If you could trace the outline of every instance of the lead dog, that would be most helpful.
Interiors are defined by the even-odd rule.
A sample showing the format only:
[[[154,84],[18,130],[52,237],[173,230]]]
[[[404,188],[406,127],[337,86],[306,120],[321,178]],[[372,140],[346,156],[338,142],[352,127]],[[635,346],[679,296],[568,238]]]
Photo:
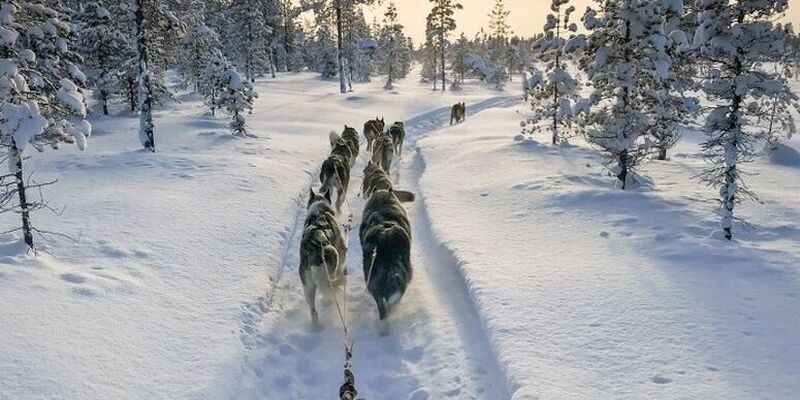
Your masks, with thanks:
[[[319,327],[319,318],[316,306],[316,294],[318,288],[326,297],[341,296],[346,274],[345,270],[347,249],[343,233],[335,217],[335,212],[331,204],[330,193],[326,192],[324,195],[316,194],[311,188],[307,208],[307,214],[300,246],[300,258],[299,273],[314,327]]]
[[[395,122],[389,129],[389,136],[391,137],[394,147],[394,151],[398,156],[402,156],[403,143],[405,138],[404,122]]]
[[[365,207],[359,234],[363,252],[363,270],[368,289],[376,302],[380,320],[386,319],[392,307],[401,300],[412,278],[412,269],[410,258],[411,235],[409,222],[401,201],[413,201],[413,193],[390,190],[376,190],[370,197]]]
[[[455,120],[455,123],[459,123],[465,120],[466,112],[466,106],[464,102],[458,103],[452,106],[451,112],[451,116],[450,125],[454,125],[453,124]]]
[[[376,119],[365,122],[363,133],[366,139],[367,143],[367,150],[368,152],[372,150],[373,142],[378,136],[382,134],[385,127],[385,122],[382,116],[379,120],[376,116]]]
[[[348,160],[337,154],[331,154],[323,163],[320,172],[321,192],[329,194],[335,188],[337,192],[336,205],[336,211],[341,211],[341,207],[346,198],[346,193],[349,185],[350,175],[350,166]]]

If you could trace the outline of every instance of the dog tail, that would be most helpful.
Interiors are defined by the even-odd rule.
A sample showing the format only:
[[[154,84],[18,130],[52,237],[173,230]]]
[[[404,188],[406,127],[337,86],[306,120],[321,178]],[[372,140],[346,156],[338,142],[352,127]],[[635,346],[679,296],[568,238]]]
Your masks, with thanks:
[[[408,203],[413,202],[415,201],[415,197],[414,193],[408,191],[398,190],[394,190],[392,191],[399,201],[403,203]]]
[[[340,134],[334,131],[330,131],[329,136],[330,144],[333,149],[341,138]]]

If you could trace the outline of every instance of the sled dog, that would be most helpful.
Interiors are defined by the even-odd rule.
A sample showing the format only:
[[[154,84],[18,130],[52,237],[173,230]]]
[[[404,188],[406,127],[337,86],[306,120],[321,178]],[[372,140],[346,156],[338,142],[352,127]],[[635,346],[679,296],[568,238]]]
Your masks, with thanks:
[[[385,172],[389,173],[394,153],[394,146],[391,137],[386,134],[380,134],[375,140],[373,146],[373,151],[371,159],[373,163],[378,164]]]
[[[300,257],[299,274],[314,326],[319,326],[319,317],[316,305],[316,295],[318,288],[326,297],[341,296],[346,274],[346,257],[347,251],[345,237],[335,217],[335,212],[331,204],[330,193],[316,194],[311,188],[307,208],[307,215],[304,226],[300,247]]]
[[[363,133],[366,139],[367,143],[367,152],[371,151],[373,146],[373,141],[381,134],[382,134],[385,127],[385,122],[382,116],[379,120],[376,116],[376,119],[368,121],[364,124],[364,129]]]
[[[376,302],[380,320],[386,319],[392,307],[401,300],[412,278],[412,269],[410,259],[411,231],[409,222],[401,201],[413,201],[413,193],[390,190],[378,190],[372,193],[365,207],[359,234],[363,252],[363,270],[368,289]]]
[[[341,135],[333,131],[330,132],[329,137],[332,150],[335,150],[339,142],[344,142],[350,151],[351,159],[351,166],[355,164],[359,153],[359,143],[358,134],[355,129],[345,125],[345,129]]]
[[[452,106],[451,112],[451,116],[450,125],[453,125],[455,121],[455,123],[459,123],[465,120],[466,114],[466,105],[463,101],[462,103],[458,103]]]
[[[379,165],[369,161],[363,172],[362,191],[363,198],[369,199],[372,193],[377,190],[387,190],[392,188],[392,184],[389,176]]]
[[[338,154],[331,154],[323,163],[320,172],[321,192],[328,194],[335,188],[337,192],[337,196],[335,204],[337,211],[341,211],[341,206],[345,200],[350,178],[350,166],[349,161]]]
[[[405,133],[404,122],[395,122],[389,129],[389,136],[391,137],[394,147],[394,151],[398,156],[402,156],[403,145],[405,137]]]

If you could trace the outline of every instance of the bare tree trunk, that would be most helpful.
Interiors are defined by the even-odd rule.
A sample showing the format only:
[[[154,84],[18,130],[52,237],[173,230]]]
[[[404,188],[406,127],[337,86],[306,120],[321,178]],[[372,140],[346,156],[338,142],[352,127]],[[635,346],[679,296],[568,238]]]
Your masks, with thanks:
[[[15,142],[12,140],[9,163],[16,164],[15,179],[17,188],[17,192],[19,200],[20,213],[22,220],[22,228],[24,241],[29,248],[34,248],[32,230],[30,220],[29,204],[27,200],[23,169],[23,158],[22,154],[18,149]]]
[[[343,41],[343,34],[342,11],[341,0],[336,0],[335,6],[336,6],[337,39],[337,44],[338,52],[337,56],[338,64],[338,71],[340,83],[340,92],[344,94],[347,92],[347,88],[344,68]]]
[[[144,12],[145,0],[136,0],[136,8],[135,17],[137,32],[137,44],[139,81],[140,121],[140,139],[145,149],[155,153],[154,130],[154,126],[152,114],[152,106],[153,98],[150,77],[147,42],[145,27]]]

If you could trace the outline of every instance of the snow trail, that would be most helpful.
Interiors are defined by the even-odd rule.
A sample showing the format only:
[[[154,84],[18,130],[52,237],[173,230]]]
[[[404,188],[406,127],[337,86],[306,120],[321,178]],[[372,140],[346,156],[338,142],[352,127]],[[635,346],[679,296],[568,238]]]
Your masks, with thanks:
[[[359,194],[365,157],[360,157],[352,171],[348,199],[339,218],[341,223],[347,223],[351,214],[353,228],[348,241],[348,275],[347,310],[349,329],[355,340],[353,364],[360,395],[366,398],[422,399],[508,399],[505,381],[465,284],[458,272],[457,259],[434,241],[425,208],[420,199],[407,206],[412,227],[412,262],[415,276],[406,295],[391,317],[389,335],[382,335],[377,323],[377,312],[371,296],[365,291],[358,230],[364,201]],[[313,333],[297,272],[299,261],[298,250],[302,232],[306,191],[298,200],[299,211],[294,226],[287,234],[283,264],[271,283],[275,289],[244,307],[242,333],[243,342],[248,350],[238,387],[237,398],[247,399],[298,398],[328,398],[335,396],[341,383],[344,348],[341,327],[333,305],[323,303],[320,314],[324,329]],[[395,161],[392,173],[396,188],[417,192],[417,184],[425,166],[416,152],[417,140],[448,125],[450,106],[438,108],[406,120],[407,136],[403,158]],[[489,98],[468,107],[468,116],[486,109],[513,104],[515,97],[504,96]]]

